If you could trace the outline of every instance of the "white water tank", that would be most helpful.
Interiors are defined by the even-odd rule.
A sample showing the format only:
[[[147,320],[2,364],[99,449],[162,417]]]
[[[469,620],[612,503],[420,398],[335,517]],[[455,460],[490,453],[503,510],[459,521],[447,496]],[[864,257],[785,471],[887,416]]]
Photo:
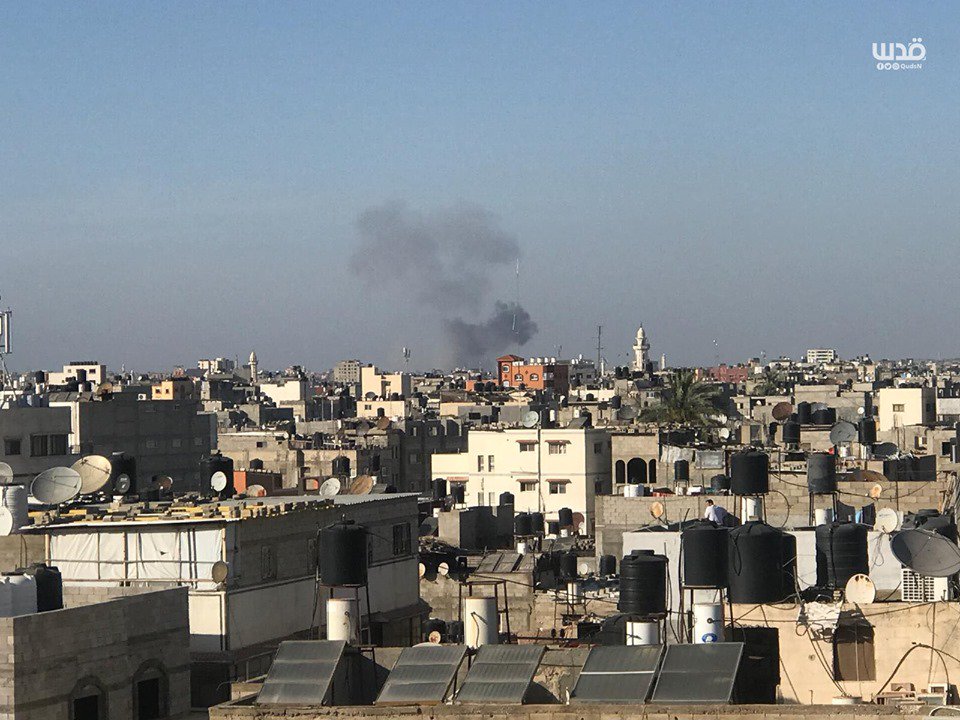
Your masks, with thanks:
[[[36,581],[33,576],[20,574],[0,575],[0,617],[10,617],[37,613],[37,594]]]
[[[334,641],[345,641],[349,644],[359,645],[359,601],[355,598],[329,598],[326,603],[326,613],[327,639]]]
[[[567,583],[567,601],[570,603],[575,603],[583,601],[583,589],[580,581],[571,581]]]
[[[0,485],[0,507],[6,507],[12,517],[12,526],[10,532],[15,534],[21,528],[29,523],[28,508],[28,493],[25,487],[21,485]]]
[[[625,645],[660,645],[660,627],[658,622],[654,621],[629,621],[625,623]]]
[[[623,497],[640,497],[640,485],[629,483],[623,486]]]
[[[724,615],[722,603],[698,603],[693,605],[693,642],[697,644],[723,642],[724,628],[723,619]]]
[[[496,599],[491,597],[466,597],[463,602],[463,612],[464,634],[465,644],[471,648],[476,648],[482,645],[499,644],[499,619]]]
[[[832,508],[817,508],[815,511],[815,523],[817,526],[832,523],[834,514]]]
[[[745,522],[753,520],[762,520],[762,500],[758,497],[746,496],[741,498],[741,521]]]
[[[517,554],[521,555],[525,555],[527,551],[527,543],[524,541],[518,541],[516,546],[516,550]]]

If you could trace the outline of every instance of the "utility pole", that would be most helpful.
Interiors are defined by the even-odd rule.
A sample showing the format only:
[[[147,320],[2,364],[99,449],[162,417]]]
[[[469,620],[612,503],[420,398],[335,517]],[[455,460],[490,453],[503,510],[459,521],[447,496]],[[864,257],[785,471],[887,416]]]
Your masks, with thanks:
[[[597,334],[597,345],[596,349],[597,351],[596,370],[599,376],[602,374],[601,367],[601,353],[604,348],[603,348],[601,344],[602,330],[602,325],[598,325]]]

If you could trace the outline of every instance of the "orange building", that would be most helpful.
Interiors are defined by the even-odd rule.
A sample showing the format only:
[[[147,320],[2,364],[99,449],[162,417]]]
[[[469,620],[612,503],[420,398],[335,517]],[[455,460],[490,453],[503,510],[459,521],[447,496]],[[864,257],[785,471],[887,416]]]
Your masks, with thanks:
[[[195,383],[189,377],[178,377],[174,376],[162,381],[152,386],[151,399],[156,400],[184,400],[197,399],[198,395]]]
[[[558,395],[566,395],[569,391],[569,364],[562,362],[557,362],[555,358],[532,358],[528,361],[524,358],[514,355],[505,355],[497,359],[499,381],[501,386],[507,388],[518,388],[522,386],[527,389],[542,390],[549,389]]]

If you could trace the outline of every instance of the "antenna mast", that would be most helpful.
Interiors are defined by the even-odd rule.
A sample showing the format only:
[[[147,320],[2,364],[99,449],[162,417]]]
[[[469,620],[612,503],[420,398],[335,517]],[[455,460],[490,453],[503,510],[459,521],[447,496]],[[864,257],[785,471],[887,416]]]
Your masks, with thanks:
[[[596,345],[597,355],[596,370],[599,375],[602,375],[602,371],[601,364],[602,360],[601,355],[602,350],[604,349],[601,344],[602,330],[602,325],[598,325],[597,328],[597,347]]]
[[[5,310],[0,310],[0,388],[6,388],[10,382],[10,376],[5,363],[5,358],[11,351],[11,320],[12,312],[9,307]]]

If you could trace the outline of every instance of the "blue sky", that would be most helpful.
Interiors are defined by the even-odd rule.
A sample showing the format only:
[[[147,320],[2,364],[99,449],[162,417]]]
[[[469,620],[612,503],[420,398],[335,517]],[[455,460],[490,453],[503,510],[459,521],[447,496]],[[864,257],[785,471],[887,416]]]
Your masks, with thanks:
[[[523,249],[521,300],[541,330],[520,352],[594,355],[596,325],[603,324],[607,361],[624,364],[638,322],[671,364],[713,362],[717,338],[721,359],[799,353],[808,346],[836,346],[845,355],[958,357],[956,268],[960,266],[960,139],[960,10],[952,3],[729,3],[717,8],[704,3],[116,3],[9,3],[0,7],[0,250],[0,297],[15,310],[15,367],[54,367],[72,359],[97,357],[114,367],[161,368],[211,355],[245,356],[253,347],[268,368],[297,363],[318,369],[350,356],[392,366],[409,345],[415,367],[443,360],[442,311],[420,307],[401,289],[368,287],[349,272],[349,259],[358,243],[355,221],[365,210],[395,201],[424,214],[470,202],[494,214]],[[877,71],[870,43],[908,40],[921,36],[928,53],[921,71]],[[476,318],[487,315],[496,299],[514,300],[513,266],[492,275],[493,289]]]

